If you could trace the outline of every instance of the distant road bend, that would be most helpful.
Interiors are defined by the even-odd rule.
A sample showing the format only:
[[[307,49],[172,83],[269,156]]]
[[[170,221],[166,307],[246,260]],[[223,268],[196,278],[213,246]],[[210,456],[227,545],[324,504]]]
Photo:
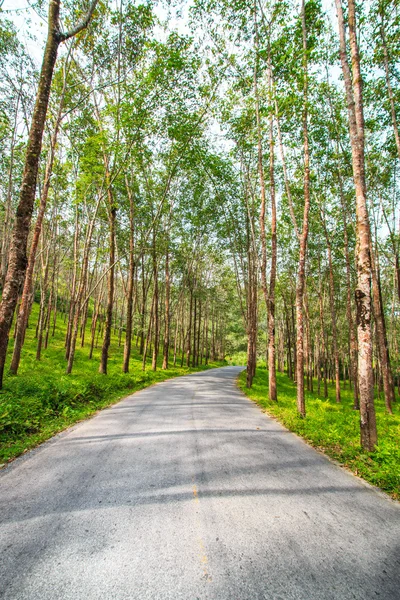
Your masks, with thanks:
[[[400,599],[400,507],[331,462],[265,415],[234,386],[240,367],[225,367],[167,381],[135,394],[53,439],[1,471],[0,599],[15,600],[340,600]]]

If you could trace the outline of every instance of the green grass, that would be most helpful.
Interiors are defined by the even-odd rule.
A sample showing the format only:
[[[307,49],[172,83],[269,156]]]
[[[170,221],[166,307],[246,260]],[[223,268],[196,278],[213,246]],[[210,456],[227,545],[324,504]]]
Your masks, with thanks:
[[[152,371],[149,362],[144,373],[142,369],[142,360],[134,346],[128,374],[122,374],[123,342],[119,347],[117,337],[113,336],[109,354],[108,375],[102,375],[98,373],[101,344],[101,338],[92,359],[88,359],[89,332],[86,337],[87,342],[84,348],[77,347],[73,371],[71,375],[66,375],[66,362],[64,356],[64,344],[66,327],[61,316],[58,318],[55,336],[50,338],[48,348],[42,352],[42,360],[36,361],[36,342],[34,338],[38,309],[34,304],[31,319],[31,326],[27,331],[26,341],[23,350],[20,368],[17,376],[6,375],[3,388],[0,392],[0,463],[5,463],[42,442],[76,422],[89,417],[99,410],[114,403],[121,398],[133,392],[169,378],[221,365],[216,363],[196,368],[178,367],[165,370]],[[13,344],[11,338],[9,346],[10,358]]]
[[[398,401],[393,408],[393,416],[385,412],[384,402],[382,398],[376,398],[376,407],[378,434],[378,444],[374,453],[364,452],[360,445],[359,422],[359,412],[352,409],[352,394],[348,388],[342,391],[342,403],[336,404],[334,387],[330,386],[328,399],[321,398],[315,393],[306,392],[306,404],[307,416],[304,420],[298,416],[296,405],[296,387],[288,377],[280,373],[277,374],[278,400],[275,404],[268,399],[268,373],[265,368],[258,368],[251,390],[246,388],[246,373],[242,372],[239,378],[239,386],[248,397],[258,403],[269,414],[274,417],[290,430],[301,436],[313,446],[321,450],[350,469],[356,474],[390,494],[395,499],[400,500],[400,402]]]

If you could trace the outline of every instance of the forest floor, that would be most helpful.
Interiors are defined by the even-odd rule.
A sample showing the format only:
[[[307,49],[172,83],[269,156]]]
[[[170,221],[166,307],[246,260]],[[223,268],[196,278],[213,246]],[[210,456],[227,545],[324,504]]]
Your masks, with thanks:
[[[59,314],[54,337],[50,335],[47,349],[43,350],[41,360],[36,360],[36,346],[35,331],[38,313],[38,305],[34,304],[23,350],[18,376],[6,375],[3,388],[0,392],[0,466],[44,441],[73,424],[89,417],[99,410],[116,402],[125,396],[133,392],[170,378],[222,365],[222,363],[212,363],[195,368],[181,367],[172,367],[166,370],[161,370],[162,355],[156,372],[151,369],[151,359],[148,358],[146,371],[142,371],[142,359],[133,343],[129,374],[122,374],[122,368],[124,335],[119,345],[118,335],[113,332],[109,354],[108,375],[98,374],[102,340],[100,336],[91,361],[88,357],[90,338],[89,325],[87,329],[85,347],[81,348],[78,340],[72,375],[67,375],[64,344],[66,331],[63,315]],[[14,341],[11,338],[9,345],[10,360]]]
[[[388,493],[395,499],[400,500],[400,400],[393,407],[393,415],[389,415],[385,410],[383,397],[377,397],[375,401],[378,433],[378,444],[375,452],[369,453],[361,450],[359,434],[359,413],[353,409],[353,396],[348,387],[341,392],[342,400],[339,405],[335,399],[335,387],[329,384],[329,396],[327,400],[316,393],[306,392],[306,404],[307,416],[305,420],[298,416],[296,405],[296,388],[292,380],[282,373],[277,373],[278,400],[275,404],[268,399],[268,371],[262,367],[257,369],[252,388],[246,389],[246,372],[241,373],[239,379],[239,387],[251,399],[259,404],[269,415],[274,417],[290,430],[301,436],[313,446],[339,462],[359,476]]]

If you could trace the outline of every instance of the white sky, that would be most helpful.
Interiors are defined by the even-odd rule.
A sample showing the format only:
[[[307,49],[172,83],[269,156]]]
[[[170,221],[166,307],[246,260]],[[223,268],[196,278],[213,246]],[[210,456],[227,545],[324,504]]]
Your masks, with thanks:
[[[47,26],[46,20],[42,19],[32,7],[27,0],[4,0],[2,9],[7,17],[15,23],[18,29],[20,40],[24,43],[33,59],[35,60],[39,67],[42,57],[42,52]],[[336,27],[334,0],[322,0],[322,7]],[[182,19],[172,19],[171,28],[178,29],[181,33],[187,30],[187,18],[184,13]],[[167,12],[161,7],[157,7],[156,11],[162,20],[167,16]],[[189,6],[190,0],[185,5]]]
[[[7,18],[14,22],[18,30],[18,37],[28,50],[33,59],[40,65],[42,58],[42,52],[46,33],[47,25],[31,7],[26,0],[4,0],[2,7],[3,12]]]

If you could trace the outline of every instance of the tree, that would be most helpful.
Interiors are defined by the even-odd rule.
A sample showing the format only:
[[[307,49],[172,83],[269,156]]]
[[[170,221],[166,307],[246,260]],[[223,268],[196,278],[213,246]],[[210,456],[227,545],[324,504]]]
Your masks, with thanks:
[[[93,0],[87,12],[81,20],[66,33],[62,33],[60,27],[60,0],[50,0],[48,16],[48,33],[34,109],[31,124],[25,158],[25,164],[13,235],[10,247],[7,274],[5,280],[0,307],[0,389],[2,384],[10,329],[17,301],[19,288],[23,283],[27,266],[26,255],[27,243],[35,196],[38,170],[41,151],[43,134],[53,75],[59,44],[73,37],[86,28],[95,9],[98,0]]]
[[[371,245],[369,220],[366,195],[364,142],[364,122],[361,69],[356,29],[355,1],[348,0],[349,35],[352,64],[352,80],[347,58],[345,24],[342,4],[341,0],[336,0],[340,39],[340,55],[345,85],[349,118],[349,126],[352,154],[353,172],[356,195],[357,273],[357,288],[355,293],[357,308],[358,360],[358,382],[360,397],[360,421],[362,446],[367,450],[372,451],[377,443],[376,421],[374,403],[374,388],[372,364],[371,298],[371,260],[370,251]]]

